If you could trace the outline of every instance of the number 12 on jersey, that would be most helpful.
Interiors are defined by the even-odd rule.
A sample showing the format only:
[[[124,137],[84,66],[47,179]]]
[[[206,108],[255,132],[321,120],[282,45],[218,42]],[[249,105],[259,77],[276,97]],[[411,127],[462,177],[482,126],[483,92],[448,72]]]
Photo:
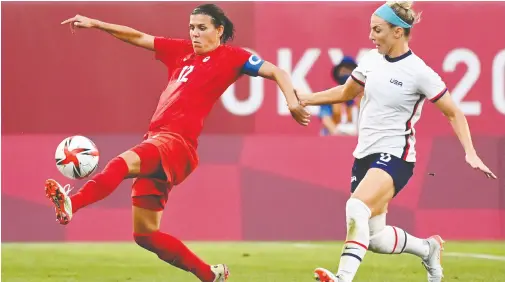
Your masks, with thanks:
[[[180,73],[179,78],[178,76],[177,82],[187,82],[188,80],[187,76],[193,71],[194,67],[194,66],[190,65],[192,66],[184,66]]]

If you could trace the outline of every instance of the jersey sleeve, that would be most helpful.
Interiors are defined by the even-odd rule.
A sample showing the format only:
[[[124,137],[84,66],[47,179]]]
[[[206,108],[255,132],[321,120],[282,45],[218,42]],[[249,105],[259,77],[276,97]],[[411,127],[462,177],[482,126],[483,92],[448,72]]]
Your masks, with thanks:
[[[162,61],[165,65],[169,65],[173,61],[187,49],[189,45],[187,40],[179,39],[175,39],[160,37],[155,37],[154,41],[155,57],[156,59]]]
[[[264,62],[261,58],[256,55],[252,54],[251,53],[247,60],[243,65],[241,69],[241,73],[251,76],[255,77],[259,75],[259,71]]]
[[[373,59],[374,53],[377,53],[377,50],[371,50],[363,56],[363,57],[358,64],[358,65],[353,71],[351,75],[352,79],[359,84],[364,87],[365,85],[368,71]]]
[[[418,91],[429,99],[433,103],[439,100],[443,95],[447,93],[447,89],[446,85],[438,74],[434,70],[427,66],[425,66],[421,71],[420,76],[418,80],[419,85],[418,87]]]
[[[244,74],[255,77],[259,75],[259,69],[264,64],[264,60],[248,51],[241,48],[235,47],[233,51],[235,59],[236,64],[238,68],[240,74]]]

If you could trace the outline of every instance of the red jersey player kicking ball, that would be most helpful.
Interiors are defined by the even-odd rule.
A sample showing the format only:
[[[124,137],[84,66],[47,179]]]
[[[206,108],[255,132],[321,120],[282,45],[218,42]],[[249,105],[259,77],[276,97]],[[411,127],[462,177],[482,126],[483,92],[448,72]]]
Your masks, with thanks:
[[[106,32],[123,41],[155,52],[155,57],[168,67],[168,84],[161,96],[144,141],[110,161],[101,173],[97,174],[80,189],[78,193],[69,197],[68,191],[52,179],[46,181],[45,188],[47,198],[51,200],[55,207],[57,219],[62,224],[68,224],[77,211],[106,197],[114,191],[124,179],[135,178],[132,189],[134,241],[141,247],[156,254],[162,260],[176,267],[192,273],[203,282],[226,281],[229,274],[227,266],[223,264],[210,266],[194,254],[178,239],[170,235],[159,231],[161,217],[171,188],[181,183],[194,170],[198,163],[197,148],[197,139],[202,129],[204,119],[223,92],[243,74],[267,78],[275,81],[283,92],[292,115],[299,124],[306,126],[309,122],[310,115],[299,103],[288,74],[277,67],[240,48],[224,44],[233,38],[234,32],[233,24],[216,4],[199,5],[190,15],[189,30],[190,40],[174,39],[151,36],[128,27],[108,23],[78,15],[63,22],[71,25],[73,31],[77,28],[95,28]]]

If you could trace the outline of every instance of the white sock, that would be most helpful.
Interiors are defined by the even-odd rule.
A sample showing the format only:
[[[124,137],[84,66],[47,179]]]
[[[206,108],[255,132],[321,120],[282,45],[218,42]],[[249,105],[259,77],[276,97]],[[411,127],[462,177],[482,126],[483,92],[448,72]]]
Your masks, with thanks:
[[[375,253],[386,254],[395,254],[408,253],[413,254],[423,259],[426,259],[429,253],[429,244],[426,240],[415,237],[407,233],[407,232],[400,228],[392,226],[385,226],[385,213],[372,218],[369,222],[370,230],[370,243],[369,250]]]
[[[342,252],[337,275],[340,275],[344,281],[352,281],[359,267],[361,262],[365,255],[368,247],[370,238],[368,222],[371,216],[371,212],[367,205],[360,200],[355,198],[352,198],[347,201],[346,207],[347,237]]]
[[[369,225],[370,235],[371,237],[380,232],[385,228],[386,224],[386,213],[382,213],[382,214],[372,217],[369,221]]]

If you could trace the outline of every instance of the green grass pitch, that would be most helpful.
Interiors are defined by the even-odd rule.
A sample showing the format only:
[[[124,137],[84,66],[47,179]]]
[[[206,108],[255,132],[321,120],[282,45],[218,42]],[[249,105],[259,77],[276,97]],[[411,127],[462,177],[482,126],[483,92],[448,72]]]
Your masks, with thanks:
[[[2,282],[72,282],[76,281],[95,282],[131,281],[146,282],[186,282],[199,281],[190,274],[177,269],[161,261],[153,254],[143,250],[133,243],[56,243],[24,244],[2,243]],[[211,264],[224,263],[229,265],[231,273],[229,282],[299,282],[314,281],[312,272],[315,267],[325,267],[336,271],[342,242],[188,242],[189,247]],[[445,281],[464,281],[481,282],[505,281],[505,242],[450,242],[446,243],[443,264],[445,271]],[[427,281],[426,273],[419,259],[411,255],[379,255],[368,252],[355,279],[362,282]],[[477,257],[484,253],[485,257]]]

